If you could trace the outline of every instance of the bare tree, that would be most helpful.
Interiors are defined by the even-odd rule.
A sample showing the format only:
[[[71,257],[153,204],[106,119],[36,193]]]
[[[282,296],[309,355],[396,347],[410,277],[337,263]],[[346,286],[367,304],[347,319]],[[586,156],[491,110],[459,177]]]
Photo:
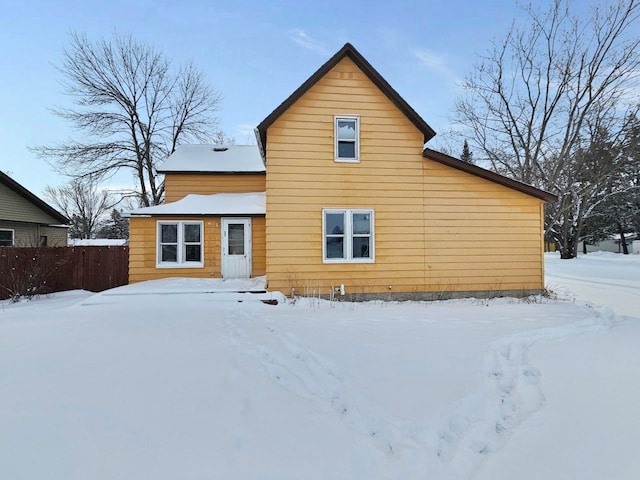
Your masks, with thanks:
[[[141,205],[147,206],[161,203],[165,186],[157,175],[156,166],[174,151],[178,143],[190,140],[209,141],[216,133],[217,119],[214,115],[221,98],[205,81],[203,74],[190,64],[175,69],[165,55],[147,44],[136,41],[129,35],[114,34],[112,39],[93,42],[84,35],[73,33],[69,47],[65,50],[62,63],[59,67],[66,93],[74,99],[74,108],[53,108],[54,114],[70,122],[85,138],[50,146],[34,147],[35,152],[52,162],[61,172],[74,176],[89,176],[97,178],[111,175],[121,169],[130,169],[135,176]]]
[[[548,206],[547,235],[559,244],[562,258],[574,258],[583,220],[593,195],[601,192],[604,184],[616,174],[617,163],[608,169],[583,166],[584,152],[589,151],[593,132],[607,132],[614,136],[623,128],[629,92],[636,86],[640,68],[640,38],[631,30],[638,22],[640,10],[637,0],[620,0],[603,8],[595,7],[587,20],[571,13],[569,0],[554,0],[548,11],[539,11],[530,6],[526,9],[528,18],[524,26],[514,25],[503,40],[494,44],[465,82],[466,95],[458,100],[456,107],[456,119],[468,128],[478,153],[488,160],[496,171],[555,193],[560,197],[556,204]],[[584,176],[590,167],[592,176]]]
[[[96,182],[90,178],[75,178],[67,185],[55,188],[48,185],[45,190],[45,195],[65,216],[71,220],[71,229],[70,234],[72,238],[80,238],[84,239],[93,238],[105,216],[118,202],[108,190],[100,190]]]
[[[599,163],[605,163],[601,159],[614,158],[610,163],[617,162],[616,174],[601,192],[597,201],[592,203],[589,213],[585,219],[585,226],[582,237],[583,242],[595,242],[615,235],[619,236],[623,254],[629,254],[625,237],[627,233],[640,233],[640,119],[632,115],[626,122],[624,134],[617,145],[609,142],[599,144],[593,154],[599,158]]]

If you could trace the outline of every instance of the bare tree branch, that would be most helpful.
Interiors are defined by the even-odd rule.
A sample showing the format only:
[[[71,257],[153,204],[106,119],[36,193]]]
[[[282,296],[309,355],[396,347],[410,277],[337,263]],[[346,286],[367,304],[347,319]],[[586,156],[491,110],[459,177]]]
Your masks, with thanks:
[[[141,204],[147,206],[161,203],[165,187],[157,175],[157,166],[182,142],[194,140],[213,141],[218,134],[215,113],[222,98],[206,82],[203,75],[191,64],[175,69],[165,55],[147,44],[136,41],[129,35],[115,35],[109,40],[90,41],[86,35],[73,33],[58,70],[62,76],[65,91],[74,101],[74,108],[53,108],[52,112],[72,125],[82,136],[82,140],[71,140],[55,145],[37,146],[32,149],[61,172],[72,176],[104,178],[122,169],[130,169],[135,176]]]
[[[93,238],[103,218],[107,212],[120,202],[107,190],[100,190],[95,179],[88,177],[83,179],[79,178],[74,179],[67,185],[55,188],[48,185],[45,190],[45,195],[49,201],[55,205],[65,216],[71,220],[71,237],[84,239]]]
[[[502,42],[495,43],[465,81],[466,95],[457,100],[455,120],[469,128],[461,134],[471,137],[478,160],[490,162],[496,171],[555,193],[560,197],[556,204],[548,206],[547,231],[560,245],[563,257],[570,258],[576,255],[576,245],[589,205],[621,166],[621,161],[609,165],[607,170],[603,171],[583,165],[595,132],[616,136],[621,131],[629,108],[629,92],[637,88],[640,71],[640,39],[632,27],[638,24],[640,9],[638,0],[617,0],[606,8],[595,8],[587,20],[571,13],[569,0],[555,0],[547,11],[539,11],[532,6],[526,7],[527,21],[522,26],[514,24]],[[587,169],[592,176],[587,180],[584,175]]]

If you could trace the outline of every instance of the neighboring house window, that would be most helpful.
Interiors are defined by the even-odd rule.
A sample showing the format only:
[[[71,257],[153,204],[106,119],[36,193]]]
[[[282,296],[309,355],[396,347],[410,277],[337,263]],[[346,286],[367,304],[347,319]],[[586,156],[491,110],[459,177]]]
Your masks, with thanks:
[[[14,230],[3,229],[1,230],[0,231],[0,246],[13,246],[14,242]]]
[[[374,210],[354,209],[323,209],[323,259],[324,263],[355,262],[374,262]]]
[[[335,161],[344,162],[359,162],[359,117],[355,116],[335,116],[335,130],[334,134],[335,140]]]
[[[158,235],[157,262],[158,266],[167,267],[203,267],[203,222],[158,222]]]

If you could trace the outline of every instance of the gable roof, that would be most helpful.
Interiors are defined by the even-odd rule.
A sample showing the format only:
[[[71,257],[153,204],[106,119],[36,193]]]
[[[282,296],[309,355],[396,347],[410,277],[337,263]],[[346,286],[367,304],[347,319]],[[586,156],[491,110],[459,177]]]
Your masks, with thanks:
[[[202,144],[187,144],[177,146],[175,152],[168,157],[157,171],[161,173],[265,173],[265,167],[259,149],[256,145],[224,145]]]
[[[266,152],[267,138],[267,130],[270,125],[345,57],[349,57],[387,97],[423,134],[425,143],[435,136],[435,132],[420,116],[390,85],[371,65],[350,43],[346,43],[339,51],[324,64],[270,114],[256,127],[256,134],[263,158]]]
[[[70,220],[55,209],[35,195],[3,172],[0,170],[0,182],[19,195],[52,217],[61,224],[68,224]]]
[[[425,148],[423,152],[423,157],[479,177],[521,192],[548,202],[553,202],[557,201],[557,196],[529,185],[509,178],[445,154],[431,149]]]

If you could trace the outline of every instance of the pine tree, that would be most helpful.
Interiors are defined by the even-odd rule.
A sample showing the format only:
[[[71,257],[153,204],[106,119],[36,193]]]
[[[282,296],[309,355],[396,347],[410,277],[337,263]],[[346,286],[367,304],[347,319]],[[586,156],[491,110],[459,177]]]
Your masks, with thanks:
[[[598,158],[600,163],[604,159],[604,168],[613,172],[607,184],[594,200],[588,216],[586,217],[582,239],[586,242],[592,243],[615,236],[619,237],[622,253],[629,254],[624,235],[640,233],[640,121],[635,114],[629,116],[621,133],[622,137],[618,143],[608,148],[602,142],[594,152],[594,157]],[[610,161],[606,162],[607,157],[613,158],[617,166]]]
[[[114,208],[113,207],[109,218],[103,223],[98,235],[100,238],[115,239],[129,239],[129,228],[128,219],[122,217],[121,212]]]
[[[460,157],[461,160],[466,163],[470,163],[473,164],[473,153],[470,149],[467,141],[465,139],[464,143],[462,153]]]

